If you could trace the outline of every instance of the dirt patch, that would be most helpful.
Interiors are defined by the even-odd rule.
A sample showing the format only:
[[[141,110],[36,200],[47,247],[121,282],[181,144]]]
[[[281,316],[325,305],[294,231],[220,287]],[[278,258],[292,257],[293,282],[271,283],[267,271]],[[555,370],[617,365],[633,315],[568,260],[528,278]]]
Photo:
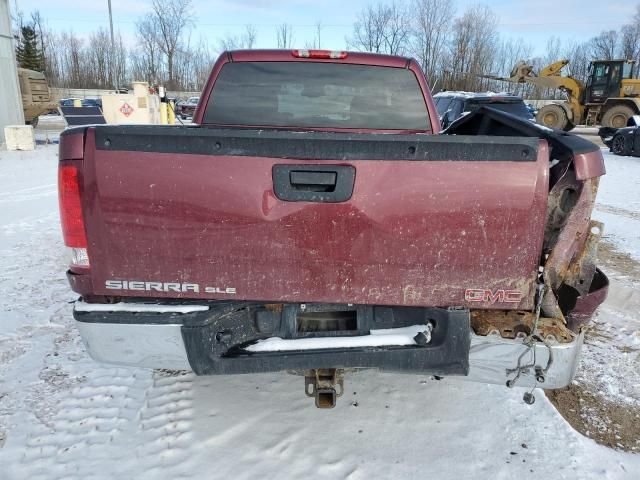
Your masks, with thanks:
[[[546,395],[562,415],[577,431],[603,445],[632,452],[640,452],[640,408],[635,408],[627,404],[620,405],[610,401],[586,387],[578,384],[574,384],[564,389],[545,391]]]
[[[616,247],[605,239],[602,238],[598,246],[598,265],[606,270],[612,270],[619,274],[631,276],[635,280],[640,280],[640,262],[632,257],[627,253],[616,249]]]
[[[636,291],[640,275],[640,263],[625,252],[620,251],[611,243],[603,239],[599,244],[597,265],[610,275],[611,285],[608,299],[600,309],[586,334],[581,365],[574,383],[565,389],[544,391],[547,396],[561,414],[577,431],[603,445],[622,450],[640,453],[640,401],[629,385],[634,385],[634,380],[626,377],[634,377],[636,352],[635,343],[625,340],[622,326],[631,333],[634,323],[618,324],[616,315],[635,315],[640,309],[640,296]],[[616,374],[606,373],[608,366],[612,366],[617,362]],[[626,392],[622,399],[611,392]],[[627,364],[631,370],[625,370]]]

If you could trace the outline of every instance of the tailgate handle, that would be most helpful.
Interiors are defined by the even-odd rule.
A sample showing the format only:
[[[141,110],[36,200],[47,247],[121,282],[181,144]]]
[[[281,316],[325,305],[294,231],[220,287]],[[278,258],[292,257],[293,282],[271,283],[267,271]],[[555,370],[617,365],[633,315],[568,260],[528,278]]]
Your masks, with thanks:
[[[352,196],[355,177],[355,170],[354,166],[334,165],[286,165],[281,164],[273,166],[272,172],[275,195],[280,199],[286,201],[301,201],[334,203],[347,201]]]
[[[293,189],[318,192],[330,192],[335,190],[337,177],[337,172],[308,171],[292,170],[290,173],[290,183]]]

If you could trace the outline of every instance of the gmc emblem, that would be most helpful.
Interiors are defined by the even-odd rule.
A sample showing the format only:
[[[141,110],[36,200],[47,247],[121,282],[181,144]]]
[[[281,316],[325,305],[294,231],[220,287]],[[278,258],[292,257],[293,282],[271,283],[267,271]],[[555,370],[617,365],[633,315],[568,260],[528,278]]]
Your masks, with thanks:
[[[520,303],[524,294],[517,290],[508,290],[500,289],[493,291],[489,289],[465,289],[465,301],[471,302],[494,303]]]

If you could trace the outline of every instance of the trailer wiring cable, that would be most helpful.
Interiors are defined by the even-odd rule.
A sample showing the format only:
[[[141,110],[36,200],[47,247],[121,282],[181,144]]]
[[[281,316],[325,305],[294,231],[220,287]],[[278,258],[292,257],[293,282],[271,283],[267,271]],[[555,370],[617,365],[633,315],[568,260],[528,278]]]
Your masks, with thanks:
[[[546,290],[546,285],[540,282],[537,287],[537,294],[533,327],[531,332],[527,337],[523,339],[523,344],[527,347],[518,358],[516,368],[506,370],[507,376],[515,373],[515,377],[506,382],[507,387],[512,388],[523,373],[528,372],[530,368],[535,368],[536,383],[532,390],[535,389],[538,383],[543,383],[546,375],[553,363],[553,352],[548,342],[540,334],[538,330],[538,326],[541,310],[542,301]],[[537,361],[535,343],[537,341],[543,343],[547,348],[549,354],[546,366],[543,368],[536,368]],[[522,366],[522,361],[527,353],[532,353],[532,361]]]

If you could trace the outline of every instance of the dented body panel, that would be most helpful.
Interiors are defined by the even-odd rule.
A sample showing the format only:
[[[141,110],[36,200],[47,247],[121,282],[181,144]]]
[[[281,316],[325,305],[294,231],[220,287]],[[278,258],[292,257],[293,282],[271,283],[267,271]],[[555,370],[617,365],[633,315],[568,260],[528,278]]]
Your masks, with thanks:
[[[84,175],[86,226],[90,241],[89,256],[95,260],[91,270],[93,294],[212,299],[321,302],[420,306],[467,305],[476,308],[531,308],[543,236],[548,184],[548,150],[545,142],[538,143],[533,161],[491,160],[491,152],[502,139],[474,137],[462,145],[471,159],[448,158],[438,152],[449,139],[441,137],[440,142],[420,140],[425,156],[411,160],[307,160],[248,156],[163,153],[152,147],[145,151],[127,150],[139,132],[133,125],[126,133],[110,135],[110,149],[95,147],[97,126],[87,130]],[[356,169],[352,197],[341,203],[293,202],[280,200],[274,192],[273,167],[277,165],[348,165]],[[134,282],[134,289],[112,289],[108,284],[118,281]],[[156,283],[190,284],[187,288],[158,288]],[[487,150],[488,160],[477,159],[472,152],[480,148]],[[293,133],[277,140],[286,143],[288,138],[314,135]],[[298,144],[291,144],[299,156],[307,156]],[[384,146],[390,139],[371,138]],[[209,141],[205,134],[192,141]],[[488,294],[468,293],[479,288]],[[225,142],[224,132],[215,141]],[[333,140],[326,134],[327,149]]]

